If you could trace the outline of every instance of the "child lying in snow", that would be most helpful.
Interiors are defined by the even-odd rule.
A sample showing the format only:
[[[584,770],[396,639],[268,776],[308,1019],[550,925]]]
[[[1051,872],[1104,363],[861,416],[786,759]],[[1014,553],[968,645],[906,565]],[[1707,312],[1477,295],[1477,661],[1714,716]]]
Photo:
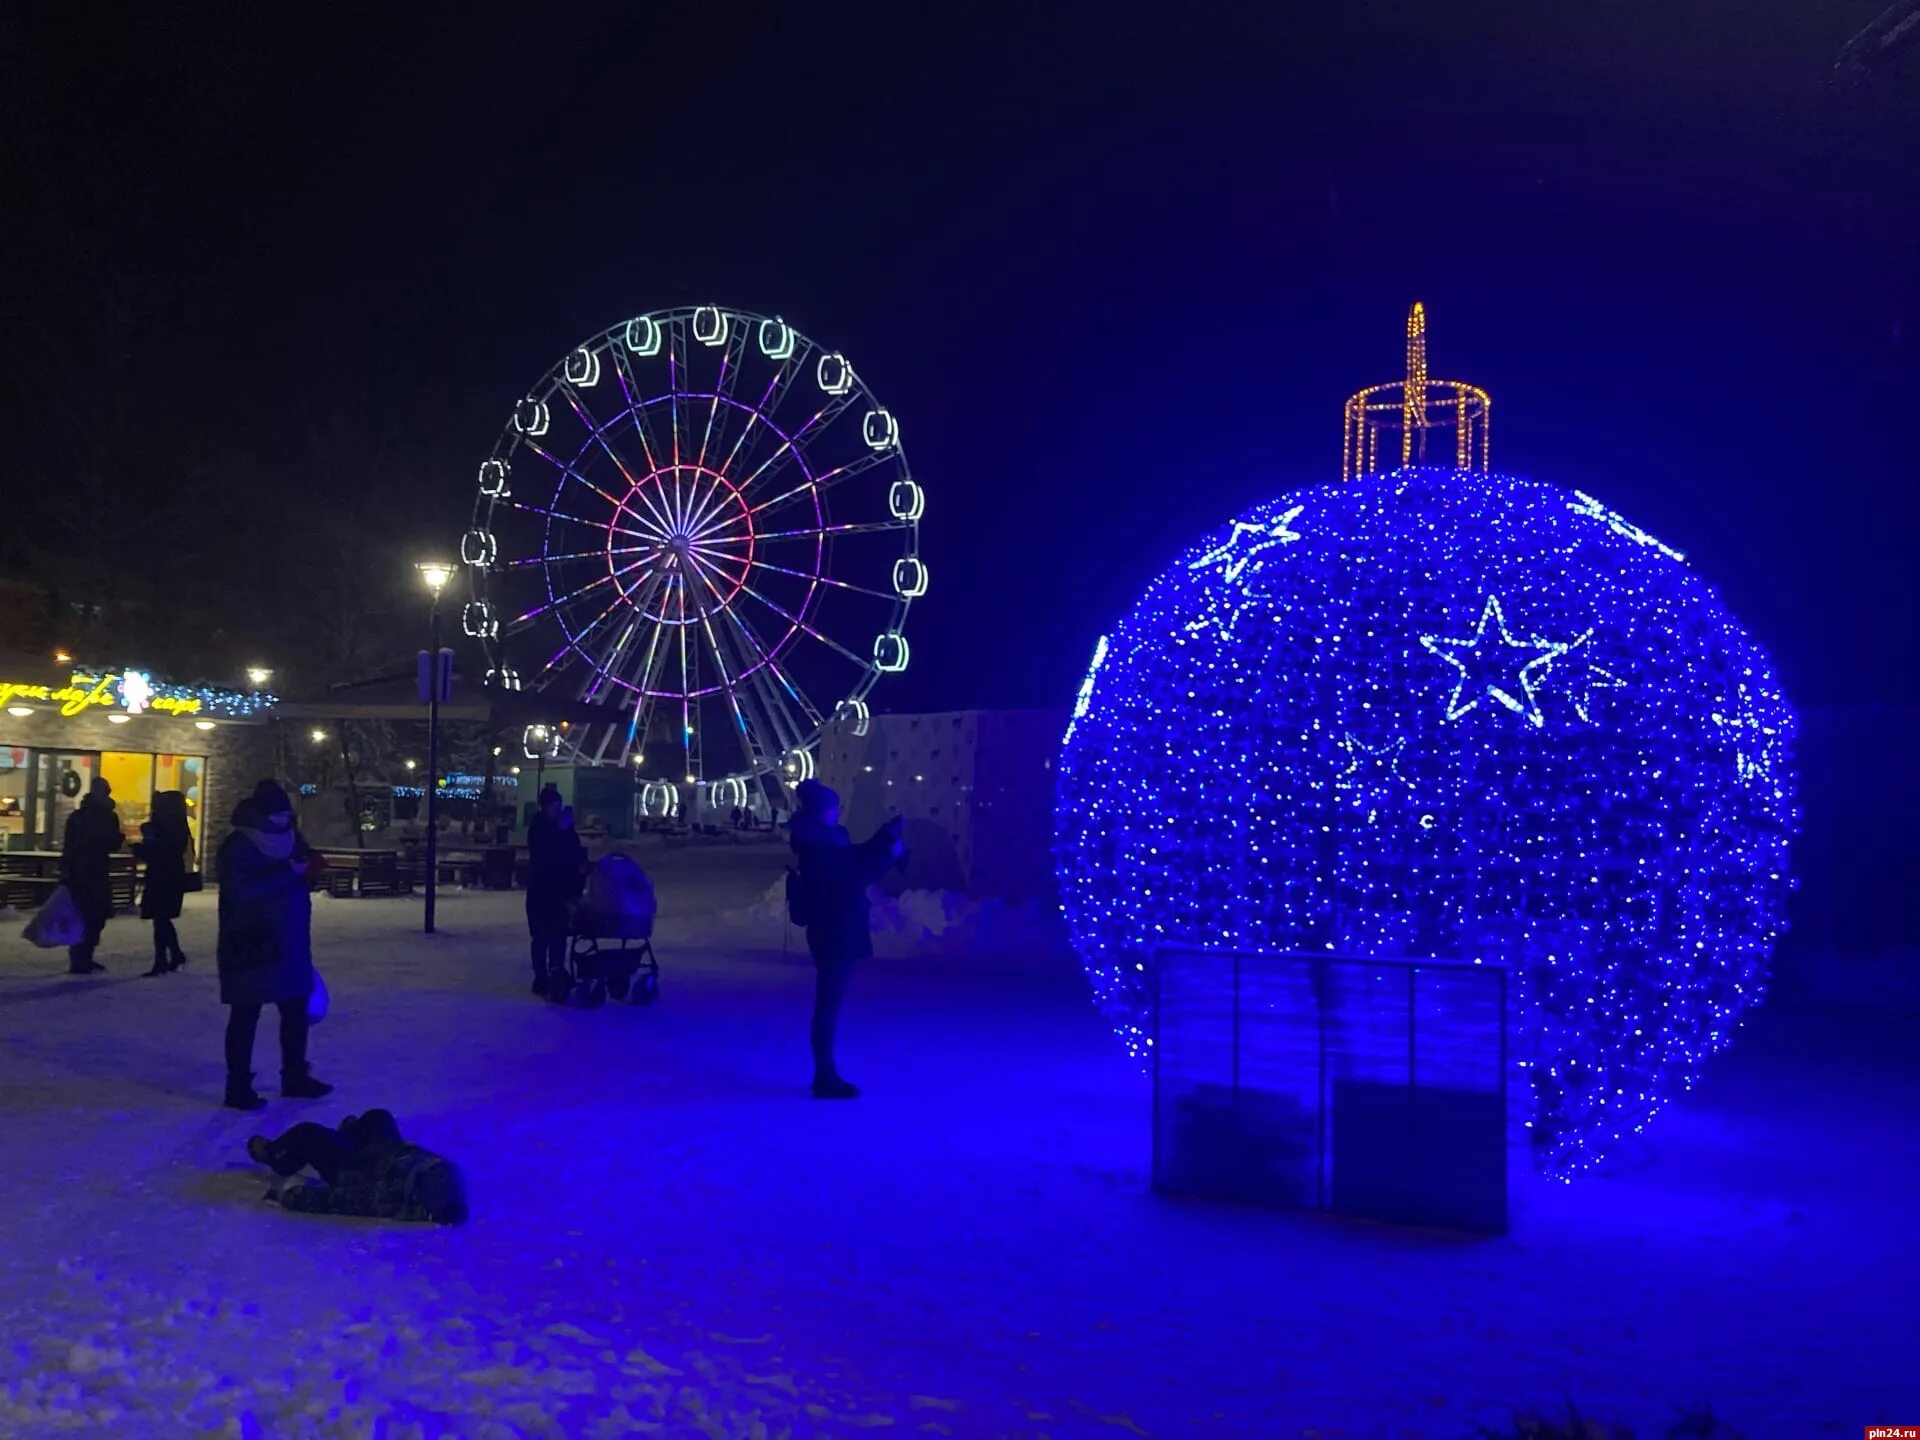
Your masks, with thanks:
[[[456,1224],[467,1220],[465,1182],[457,1166],[421,1146],[405,1142],[390,1111],[376,1110],[346,1118],[336,1130],[310,1122],[298,1124],[276,1139],[257,1134],[247,1142],[248,1155],[275,1171],[276,1179],[266,1197],[291,1210]],[[293,1181],[309,1165],[320,1176],[320,1183]]]

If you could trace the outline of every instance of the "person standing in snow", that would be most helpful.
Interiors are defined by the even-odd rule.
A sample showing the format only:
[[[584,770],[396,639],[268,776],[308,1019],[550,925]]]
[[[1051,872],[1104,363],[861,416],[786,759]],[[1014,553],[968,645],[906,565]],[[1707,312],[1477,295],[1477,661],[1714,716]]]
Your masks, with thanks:
[[[336,1130],[309,1121],[298,1124],[276,1139],[256,1134],[247,1143],[248,1155],[275,1172],[276,1181],[267,1198],[295,1211],[431,1222],[447,1226],[467,1221],[466,1181],[456,1165],[431,1151],[403,1139],[393,1114],[382,1109],[347,1117]],[[322,1183],[287,1183],[310,1167]]]
[[[267,1103],[253,1089],[252,1054],[262,1008],[270,1002],[278,1008],[282,1066],[281,1095],[290,1098],[321,1098],[334,1088],[312,1076],[308,1068],[309,1004],[315,981],[311,949],[311,896],[307,874],[313,854],[293,823],[291,799],[278,783],[268,778],[233,812],[233,830],[218,852],[219,907],[218,961],[222,1001],[230,1010],[226,1036],[226,1106],[255,1111]]]
[[[586,866],[586,849],[573,828],[571,811],[565,808],[559,791],[551,785],[541,791],[538,810],[528,827],[529,872],[525,905],[531,949],[534,994],[545,997],[556,987],[565,987],[570,905],[581,895]]]
[[[150,978],[181,969],[186,962],[174,922],[181,915],[188,874],[194,869],[191,832],[185,796],[181,791],[161,791],[154,796],[152,818],[141,826],[142,839],[132,847],[145,868],[140,914],[153,922],[154,964],[146,974]]]
[[[92,779],[87,796],[65,823],[60,874],[85,925],[82,943],[69,949],[70,974],[99,973],[106,968],[95,960],[95,952],[113,908],[109,857],[123,848],[124,841],[108,781],[99,777]]]
[[[791,845],[796,858],[801,917],[817,974],[810,1036],[814,1064],[813,1095],[821,1099],[855,1099],[860,1091],[839,1074],[835,1054],[838,1018],[854,963],[872,955],[868,891],[904,853],[898,816],[857,847],[840,824],[840,800],[835,791],[811,779],[797,787],[798,806],[791,825]]]

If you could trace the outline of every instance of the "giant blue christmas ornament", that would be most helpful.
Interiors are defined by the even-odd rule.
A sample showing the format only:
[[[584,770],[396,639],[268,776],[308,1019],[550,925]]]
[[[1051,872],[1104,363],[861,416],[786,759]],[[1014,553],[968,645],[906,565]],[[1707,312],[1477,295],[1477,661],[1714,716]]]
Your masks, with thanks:
[[[1160,576],[1100,647],[1077,702],[1060,763],[1057,817],[1062,908],[1100,1005],[1132,1053],[1146,1056],[1150,970],[1158,946],[1439,958],[1507,964],[1513,972],[1515,1051],[1525,1065],[1532,1141],[1542,1170],[1565,1178],[1590,1165],[1692,1083],[1765,989],[1770,948],[1782,929],[1794,811],[1791,710],[1765,654],[1679,554],[1589,496],[1510,476],[1414,467],[1291,492],[1205,539]]]

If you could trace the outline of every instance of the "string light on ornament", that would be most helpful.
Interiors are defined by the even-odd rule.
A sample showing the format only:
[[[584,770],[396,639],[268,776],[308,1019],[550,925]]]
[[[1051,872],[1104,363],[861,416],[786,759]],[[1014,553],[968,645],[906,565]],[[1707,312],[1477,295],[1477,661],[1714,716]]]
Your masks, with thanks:
[[[1133,1056],[1148,1056],[1152,967],[1161,946],[1449,960],[1506,967],[1521,1116],[1542,1173],[1570,1179],[1617,1149],[1695,1082],[1765,992],[1771,947],[1783,930],[1795,809],[1792,711],[1765,653],[1678,553],[1583,494],[1488,471],[1413,467],[1295,491],[1240,517],[1167,567],[1112,630],[1083,683],[1058,766],[1056,845],[1062,910],[1099,1007]],[[1297,537],[1226,575],[1240,553],[1280,525]],[[1428,399],[1428,429],[1451,426],[1460,406]],[[1229,606],[1245,610],[1237,627],[1218,623]]]
[[[1537,725],[1544,724],[1535,689],[1536,671],[1542,676],[1555,657],[1567,653],[1568,645],[1539,639],[1517,640],[1509,631],[1497,597],[1488,596],[1471,638],[1447,639],[1430,635],[1419,636],[1420,644],[1457,671],[1459,678],[1447,702],[1445,719],[1455,721],[1476,708],[1483,694]],[[1499,649],[1487,645],[1487,632],[1490,621],[1498,628]],[[1514,670],[1516,657],[1502,655],[1501,650],[1518,650],[1528,658]],[[1510,671],[1518,683],[1505,681]]]
[[[1098,639],[1086,674],[1078,691],[1062,744],[1071,743],[1076,725],[1086,714],[1091,704],[1095,683],[1108,651],[1108,638],[1102,635]]]
[[[1302,537],[1289,526],[1302,512],[1305,506],[1297,506],[1280,516],[1276,522],[1255,524],[1236,522],[1226,543],[1191,563],[1191,569],[1217,569],[1222,579],[1230,583],[1237,582],[1251,564],[1267,551],[1281,545],[1297,542]]]
[[[1575,712],[1583,722],[1593,723],[1593,690],[1622,688],[1623,682],[1589,660],[1585,649],[1594,632],[1587,630],[1566,647],[1564,654],[1582,666],[1582,679],[1573,701]],[[1550,673],[1559,657],[1555,657],[1548,667]]]
[[[1598,500],[1584,492],[1574,491],[1575,502],[1569,504],[1575,513],[1598,520],[1616,532],[1638,543],[1656,549],[1676,561],[1684,561],[1685,557],[1683,553],[1663,543],[1641,528],[1630,523],[1616,513],[1608,509]]]

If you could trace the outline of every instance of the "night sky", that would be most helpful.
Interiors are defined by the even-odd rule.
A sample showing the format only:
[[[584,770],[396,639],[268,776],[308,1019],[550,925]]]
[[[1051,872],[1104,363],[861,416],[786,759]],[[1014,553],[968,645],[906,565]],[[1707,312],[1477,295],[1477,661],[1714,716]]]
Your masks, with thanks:
[[[205,557],[238,587],[261,560],[224,549],[221,510],[272,511],[285,486],[323,484],[389,542],[450,553],[469,516],[474,473],[523,389],[586,336],[640,311],[706,301],[777,314],[850,357],[894,414],[930,505],[921,535],[934,586],[910,620],[915,669],[873,696],[887,708],[1066,704],[1096,637],[1179,549],[1254,501],[1338,474],[1342,398],[1399,373],[1406,306],[1427,302],[1434,372],[1491,390],[1495,466],[1589,490],[1687,554],[1769,647],[1801,704],[1916,700],[1916,427],[1920,398],[1920,54],[1843,97],[1826,83],[1837,50],[1883,0],[1426,6],[1169,6],[1149,21],[1115,6],[559,5],[532,7],[28,6],[0,17],[6,154],[5,495],[61,493],[77,428],[114,418],[112,481],[129,498],[212,487]],[[291,459],[318,429],[331,437],[326,479]]]

